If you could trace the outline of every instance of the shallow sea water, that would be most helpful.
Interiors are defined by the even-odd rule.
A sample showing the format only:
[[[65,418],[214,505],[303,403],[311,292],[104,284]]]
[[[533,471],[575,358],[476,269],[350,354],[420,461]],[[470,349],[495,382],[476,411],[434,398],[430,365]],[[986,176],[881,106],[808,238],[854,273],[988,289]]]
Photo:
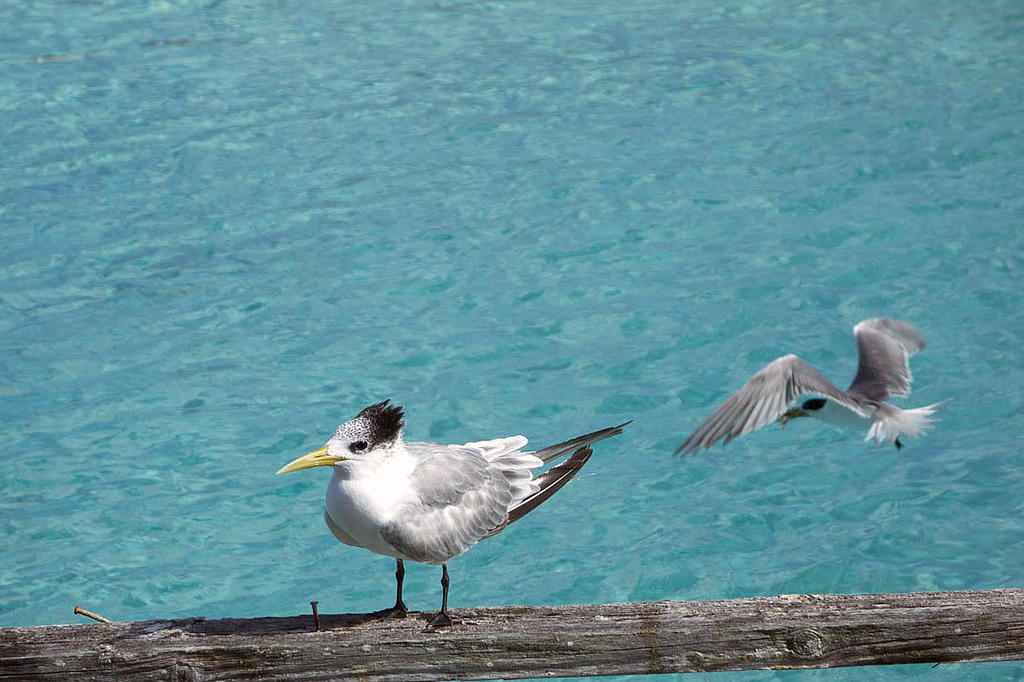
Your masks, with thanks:
[[[528,518],[451,562],[452,607],[726,598],[798,592],[888,592],[1024,587],[1024,487],[1019,436],[1024,429],[1024,238],[1022,206],[1024,11],[1018,2],[536,2],[112,1],[4,3],[0,90],[0,230],[0,450],[0,626],[77,622],[75,603],[117,619],[293,615],[317,598],[324,613],[382,609],[393,597],[393,561],[336,543],[321,522],[326,470],[274,477],[281,464],[318,446],[362,406],[388,397],[407,407],[407,438],[462,442],[522,432],[537,446],[633,418],[625,435],[600,444],[582,476]],[[898,452],[813,422],[768,429],[692,458],[670,453],[710,410],[773,357],[795,351],[843,386],[855,370],[852,324],[882,314],[918,323],[931,343],[915,360],[912,406],[954,397],[936,429]],[[715,680],[1024,679],[1024,663],[718,674]],[[427,611],[439,605],[438,569],[413,564],[406,580],[409,606]]]

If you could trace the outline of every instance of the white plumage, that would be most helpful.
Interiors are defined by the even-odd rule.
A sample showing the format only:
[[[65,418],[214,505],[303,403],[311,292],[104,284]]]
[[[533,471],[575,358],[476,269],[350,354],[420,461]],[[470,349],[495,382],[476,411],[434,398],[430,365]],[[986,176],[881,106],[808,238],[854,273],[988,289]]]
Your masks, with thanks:
[[[448,576],[446,562],[526,514],[567,483],[591,457],[591,444],[620,433],[625,424],[596,431],[532,453],[520,451],[528,442],[522,435],[456,445],[403,441],[403,409],[384,402],[365,408],[353,419],[341,425],[323,448],[297,459],[282,468],[278,473],[325,465],[334,470],[326,492],[325,522],[338,541],[396,558],[397,597],[395,606],[385,612],[399,617],[408,612],[402,600],[403,560],[442,565],[443,607],[431,622],[434,627],[451,624],[447,612]],[[565,460],[536,476],[533,471],[547,463],[566,456]]]

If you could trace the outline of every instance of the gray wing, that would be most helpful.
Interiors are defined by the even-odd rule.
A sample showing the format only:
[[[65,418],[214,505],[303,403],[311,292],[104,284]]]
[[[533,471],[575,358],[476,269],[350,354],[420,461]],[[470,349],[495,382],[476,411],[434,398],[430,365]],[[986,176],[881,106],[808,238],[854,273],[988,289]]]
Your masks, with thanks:
[[[624,427],[631,423],[631,420],[617,426],[604,428],[542,449],[531,454],[546,464],[571,451],[571,455],[557,465],[553,466],[529,481],[530,489],[528,494],[514,498],[504,524],[488,532],[487,538],[501,531],[505,527],[521,518],[547,500],[576,476],[589,459],[593,453],[590,446],[595,442],[621,434]]]
[[[534,479],[537,488],[535,492],[512,506],[509,511],[506,524],[489,532],[488,536],[495,534],[501,530],[507,525],[521,518],[544,502],[571,480],[579,472],[589,459],[593,452],[589,445],[585,445],[574,452],[570,457],[549,469]]]
[[[548,446],[532,453],[546,463],[566,454],[572,453],[581,448],[622,433],[624,427],[633,422],[631,420],[613,427],[608,427],[583,435],[579,436],[555,445]]]
[[[505,522],[513,497],[513,486],[503,473],[473,448],[420,443],[406,443],[426,450],[412,473],[415,501],[404,506],[393,519],[381,529],[381,536],[409,559],[426,563],[442,563],[466,550]]]
[[[781,417],[789,405],[803,395],[819,395],[833,400],[862,415],[867,416],[862,407],[796,355],[791,354],[776,359],[754,375],[739,391],[729,398],[706,419],[677,449],[675,454],[687,454],[703,448],[708,448],[724,437],[726,443]]]
[[[925,339],[912,324],[899,320],[884,318],[875,318],[860,322],[853,329],[857,345],[859,358],[857,372],[847,391],[854,395],[881,402],[886,400],[891,395],[904,396],[909,394],[912,377],[909,365],[909,358],[925,347]]]

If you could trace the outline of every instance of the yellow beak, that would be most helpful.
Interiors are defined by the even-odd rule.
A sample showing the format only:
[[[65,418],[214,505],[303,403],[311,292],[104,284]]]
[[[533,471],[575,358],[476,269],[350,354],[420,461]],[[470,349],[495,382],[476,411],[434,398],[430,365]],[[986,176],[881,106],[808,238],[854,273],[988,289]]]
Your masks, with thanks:
[[[346,459],[343,457],[339,457],[328,454],[326,445],[318,450],[307,454],[292,461],[276,472],[278,474],[302,470],[318,466],[332,466],[337,462]]]

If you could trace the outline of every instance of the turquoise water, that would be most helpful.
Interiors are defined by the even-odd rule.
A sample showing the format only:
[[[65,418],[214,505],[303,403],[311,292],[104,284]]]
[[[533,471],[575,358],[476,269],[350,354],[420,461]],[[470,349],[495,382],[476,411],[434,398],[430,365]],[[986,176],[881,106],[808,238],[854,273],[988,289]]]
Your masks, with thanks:
[[[338,423],[388,396],[407,408],[407,438],[462,442],[522,432],[537,446],[633,418],[626,434],[599,445],[584,475],[528,518],[451,562],[452,607],[723,598],[798,592],[891,592],[1024,587],[1024,406],[1023,8],[1016,2],[507,2],[86,1],[3,4],[0,94],[0,264],[0,626],[77,622],[75,603],[115,619],[293,615],[315,598],[326,613],[382,609],[393,597],[393,561],[336,543],[321,520],[326,470],[274,476],[281,464],[322,444]],[[670,453],[710,410],[770,359],[794,351],[844,386],[855,366],[851,325],[882,314],[918,323],[931,343],[914,361],[914,406],[954,397],[936,429],[898,452],[812,422],[765,430],[685,461]],[[713,679],[1024,679],[1024,663],[709,676]],[[438,569],[411,564],[406,581],[409,607],[430,611],[439,605]]]

